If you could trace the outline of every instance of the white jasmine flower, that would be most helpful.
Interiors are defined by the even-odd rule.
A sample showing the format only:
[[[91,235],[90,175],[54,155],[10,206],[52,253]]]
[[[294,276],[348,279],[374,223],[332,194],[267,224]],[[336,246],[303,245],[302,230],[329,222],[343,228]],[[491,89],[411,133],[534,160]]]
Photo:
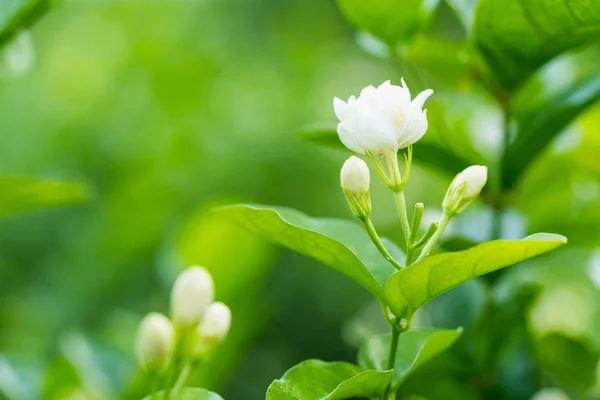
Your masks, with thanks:
[[[197,266],[193,266],[182,272],[178,277],[173,287],[171,294],[171,314],[175,325],[185,327],[196,325],[201,321],[208,306],[213,302],[214,296],[214,289],[212,277],[205,269]]]
[[[452,182],[446,194],[443,204],[444,211],[450,215],[455,215],[463,211],[480,193],[487,181],[487,167],[483,166],[470,166],[456,176]]]
[[[346,189],[355,196],[360,196],[360,194],[369,190],[370,184],[370,173],[367,164],[361,159],[355,156],[352,156],[347,159],[342,168],[340,176],[341,180],[341,186]]]
[[[422,110],[424,103],[433,92],[430,88],[422,92],[411,101],[411,94],[403,79],[402,86],[392,85],[388,80],[376,88],[369,86],[364,88],[358,98],[351,96],[347,102],[334,97],[334,111],[340,122],[337,128],[338,134],[343,144],[351,150],[357,153],[362,154],[369,152],[380,155],[386,152],[394,152],[413,144],[423,137],[427,129],[428,124],[426,116],[426,110]]]
[[[136,351],[140,364],[149,371],[160,371],[165,367],[172,355],[174,344],[174,329],[169,319],[163,315],[158,313],[150,313],[141,321],[138,331],[136,341]]]

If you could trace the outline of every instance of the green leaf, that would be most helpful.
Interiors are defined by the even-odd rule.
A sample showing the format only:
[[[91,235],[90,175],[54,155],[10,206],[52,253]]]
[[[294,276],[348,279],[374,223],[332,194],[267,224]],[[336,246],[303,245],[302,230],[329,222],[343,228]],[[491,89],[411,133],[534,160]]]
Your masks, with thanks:
[[[474,30],[475,41],[500,83],[508,90],[514,89],[542,65],[562,52],[585,44],[600,37],[600,0],[481,0],[476,10]]]
[[[421,141],[414,145],[413,158],[416,162],[453,176],[467,167],[471,164],[467,161],[443,148],[433,143]],[[316,124],[307,127],[301,131],[302,138],[310,143],[341,150],[349,151],[340,141],[335,127],[328,124]]]
[[[359,0],[336,0],[342,13],[346,18],[356,29],[368,32],[391,46],[408,41],[423,29],[429,18],[437,8],[440,0],[405,0],[401,2],[394,0],[373,0],[369,1]]]
[[[416,330],[404,332],[400,335],[394,370],[393,385],[400,385],[412,372],[438,355],[446,351],[460,336],[463,330],[460,329],[456,330]],[[391,341],[391,335],[385,335],[385,336],[373,337],[362,346],[359,353],[359,363],[364,369],[385,370],[388,360]]]
[[[199,388],[184,388],[175,395],[172,391],[169,397],[170,400],[224,400],[221,396],[215,393]],[[165,399],[164,392],[159,392],[154,395],[149,395],[142,400],[154,400]]]
[[[396,269],[384,259],[369,239],[363,227],[353,222],[335,219],[311,218],[298,211],[282,207],[273,207],[258,205],[235,205],[219,209],[220,211],[250,230],[261,234],[271,240],[298,252],[316,259],[326,265],[346,275],[364,287],[381,301],[385,301],[385,294],[383,288],[387,280]],[[384,239],[384,244],[392,256],[397,259],[402,259],[402,252],[392,243]]]
[[[8,41],[22,29],[29,27],[37,21],[51,6],[56,0],[3,0],[0,4],[0,46]]]
[[[518,182],[521,175],[526,171],[528,166],[535,160],[537,155],[571,122],[583,111],[600,99],[600,74],[597,73],[579,82],[553,98],[538,109],[526,114],[519,116],[519,127],[518,134],[515,140],[508,148],[503,165],[502,184],[505,189],[510,189]]]
[[[454,11],[469,33],[473,23],[475,9],[479,0],[445,0],[448,4]]]
[[[18,177],[4,176],[0,178],[0,216],[4,216],[15,213],[40,208],[62,206],[82,202],[88,197],[88,189],[80,183],[72,182],[52,181],[29,177]]]
[[[385,289],[388,300],[388,304],[395,315],[399,317],[408,317],[433,298],[471,279],[525,260],[549,251],[566,243],[567,239],[559,235],[539,233],[520,240],[500,240],[488,242],[463,251],[436,255],[427,258],[411,266],[396,272],[388,281]]]
[[[292,368],[280,379],[274,381],[268,388],[266,400],[339,400],[360,397],[374,398],[380,396],[391,382],[392,371],[377,371],[371,370],[363,371],[357,365],[341,362],[329,363],[318,360],[307,360]]]
[[[582,395],[591,389],[596,384],[597,376],[597,367],[600,356],[597,348],[590,344],[583,341],[574,339],[557,333],[548,335],[540,338],[536,338],[534,345],[538,366],[555,382],[563,387],[568,387]]]

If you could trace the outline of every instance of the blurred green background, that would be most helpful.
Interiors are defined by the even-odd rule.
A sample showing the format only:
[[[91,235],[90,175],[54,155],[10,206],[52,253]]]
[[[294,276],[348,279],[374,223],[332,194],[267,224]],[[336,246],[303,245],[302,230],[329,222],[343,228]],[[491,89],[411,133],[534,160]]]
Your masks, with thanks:
[[[354,361],[357,346],[368,333],[386,331],[378,308],[360,286],[309,259],[274,246],[210,213],[212,206],[239,201],[292,206],[312,215],[351,218],[337,180],[346,153],[306,143],[299,131],[315,121],[335,126],[332,97],[346,98],[368,85],[404,77],[414,93],[431,86],[436,92],[428,104],[431,129],[424,143],[435,143],[470,163],[485,163],[495,171],[503,155],[502,114],[471,68],[466,30],[447,2],[437,3],[428,23],[391,62],[374,37],[356,33],[332,0],[64,1],[52,7],[32,28],[34,65],[16,74],[4,69],[0,81],[0,175],[0,203],[19,210],[45,191],[27,190],[10,200],[22,175],[81,183],[85,186],[49,188],[50,204],[70,191],[78,204],[9,215],[0,221],[0,392],[10,400],[136,398],[133,341],[139,320],[149,311],[168,312],[168,294],[175,275],[189,264],[203,265],[214,274],[218,298],[231,304],[234,318],[231,336],[196,377],[196,384],[219,391],[226,399],[262,399],[268,385],[296,363],[307,358]],[[571,240],[565,249],[486,279],[474,281],[438,298],[418,316],[418,325],[465,328],[465,337],[455,349],[406,383],[400,393],[432,399],[530,399],[541,387],[560,387],[573,398],[594,398],[600,351],[600,198],[600,107],[596,106],[600,49],[591,45],[554,59],[511,95],[514,119],[530,120],[530,113],[557,99],[573,99],[559,110],[567,127],[539,154],[522,156],[530,165],[508,190],[496,194],[502,177],[492,171],[490,195],[455,221],[444,245],[455,250],[494,237],[517,238],[537,231],[560,232]],[[408,189],[409,204],[422,200],[434,216],[449,181],[459,169],[445,170],[417,161]],[[378,182],[373,192],[375,224],[385,236],[400,238],[391,200]],[[583,98],[587,105],[571,116],[565,108]]]

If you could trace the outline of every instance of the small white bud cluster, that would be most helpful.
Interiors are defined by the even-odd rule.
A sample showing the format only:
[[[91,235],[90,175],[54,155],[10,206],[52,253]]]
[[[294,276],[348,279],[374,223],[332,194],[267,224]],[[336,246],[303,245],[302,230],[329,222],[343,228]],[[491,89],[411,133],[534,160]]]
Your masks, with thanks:
[[[443,209],[445,213],[451,216],[458,214],[470,205],[479,195],[487,181],[487,167],[476,165],[467,168],[456,176],[448,189],[443,202]]]
[[[206,356],[226,337],[231,325],[231,310],[223,303],[214,301],[214,286],[212,277],[209,272],[199,266],[193,266],[182,272],[177,278],[171,292],[171,320],[159,313],[150,313],[141,321],[136,341],[136,349],[140,365],[150,372],[160,372],[164,370],[173,356],[177,355],[187,359],[196,360]]]
[[[369,216],[371,212],[370,187],[370,173],[367,164],[361,159],[354,155],[347,159],[342,167],[340,175],[341,186],[350,207],[355,216],[359,218],[364,218]]]

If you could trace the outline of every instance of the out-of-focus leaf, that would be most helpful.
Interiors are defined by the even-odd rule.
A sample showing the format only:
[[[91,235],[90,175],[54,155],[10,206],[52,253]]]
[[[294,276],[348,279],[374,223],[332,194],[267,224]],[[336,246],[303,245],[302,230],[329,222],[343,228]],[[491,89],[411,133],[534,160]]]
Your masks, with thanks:
[[[566,243],[566,238],[559,235],[539,233],[520,240],[499,240],[485,243],[460,252],[446,253],[432,256],[393,274],[386,285],[387,302],[394,314],[399,317],[408,317],[434,297],[471,279],[525,260],[549,251]]]
[[[392,371],[376,371],[372,370],[362,371],[360,367],[352,364],[340,362],[330,363],[318,360],[307,360],[290,369],[282,378],[274,381],[269,387],[267,393],[267,400],[339,400],[358,397],[374,398],[380,396],[389,384],[392,376]]]
[[[374,0],[367,2],[360,0],[336,0],[342,13],[356,29],[368,32],[391,46],[407,41],[419,32],[427,22],[439,4],[439,0],[405,0],[401,2],[394,0]]]
[[[171,392],[169,398],[173,400],[224,400],[221,396],[215,393],[199,388],[182,388],[179,392],[175,393]],[[145,397],[143,400],[165,399],[165,393],[161,392]]]
[[[421,141],[414,145],[413,157],[415,161],[444,173],[450,174],[454,174],[469,166],[469,162],[439,146],[433,143],[429,143]],[[342,150],[349,151],[341,142],[334,126],[329,126],[326,124],[319,124],[306,127],[301,133],[302,137],[308,142],[323,146]]]
[[[502,185],[505,189],[510,189],[519,181],[519,177],[525,172],[530,164],[543,149],[578,115],[591,105],[600,99],[600,74],[594,74],[557,96],[542,107],[524,115],[518,115],[519,125],[518,134],[515,140],[509,147],[503,164]]]
[[[273,207],[257,205],[235,205],[222,208],[220,212],[239,223],[248,229],[261,234],[269,239],[296,251],[314,258],[349,277],[364,287],[381,301],[385,301],[383,286],[389,277],[395,270],[393,266],[387,262],[374,246],[361,226],[349,221],[333,219],[323,219],[311,218],[295,210],[281,207]],[[386,240],[385,245],[392,256],[397,259],[402,259],[402,253],[394,244]]]
[[[467,32],[471,32],[471,28],[473,23],[475,9],[479,0],[445,0],[455,12],[465,27]]]
[[[3,0],[0,4],[0,46],[15,35],[22,29],[28,27],[37,21],[51,6],[57,0]]]
[[[462,330],[417,330],[405,332],[400,335],[394,371],[393,385],[399,385],[415,370],[439,354],[444,352],[460,337]],[[386,335],[372,338],[360,349],[359,356],[359,363],[364,369],[385,370],[387,364],[391,342],[391,335]]]
[[[67,205],[82,202],[88,195],[88,189],[80,183],[74,182],[66,182],[45,180],[29,177],[18,177],[4,176],[0,178],[0,217],[3,216],[32,209]]]
[[[65,394],[81,388],[81,381],[77,370],[64,357],[59,357],[47,366],[43,388],[43,399],[55,399],[64,396]]]
[[[425,89],[429,87],[441,87],[440,82],[445,87],[456,88],[462,90],[468,89],[473,85],[469,61],[469,44],[465,41],[459,41],[431,35],[417,37],[407,46],[403,55],[405,62],[411,62],[418,67],[419,74],[410,79],[411,86],[420,83],[419,87],[412,90]],[[408,79],[411,70],[407,69],[404,73]]]
[[[39,396],[37,383],[30,377],[25,377],[21,375],[7,359],[0,355],[0,399],[3,394],[10,400],[33,400]]]
[[[122,388],[125,384],[124,380],[130,375],[132,366],[123,358],[118,355],[110,348],[95,340],[81,332],[70,332],[63,336],[61,342],[61,347],[65,360],[72,366],[74,371],[79,379],[80,388],[91,396],[101,398],[112,397],[119,393]]]
[[[600,0],[481,0],[476,10],[474,29],[475,41],[501,84],[508,90],[514,89],[543,64],[564,51],[577,47],[600,37]]]
[[[17,77],[25,75],[34,65],[36,57],[36,50],[31,33],[27,30],[22,30],[9,42],[2,48],[0,48],[0,76],[11,77]]]
[[[596,382],[597,372],[597,364],[599,360],[599,356],[598,349],[589,344],[558,334],[551,334],[535,340],[534,346],[537,354],[537,361],[542,370],[557,384],[571,389],[583,394],[593,387]]]

